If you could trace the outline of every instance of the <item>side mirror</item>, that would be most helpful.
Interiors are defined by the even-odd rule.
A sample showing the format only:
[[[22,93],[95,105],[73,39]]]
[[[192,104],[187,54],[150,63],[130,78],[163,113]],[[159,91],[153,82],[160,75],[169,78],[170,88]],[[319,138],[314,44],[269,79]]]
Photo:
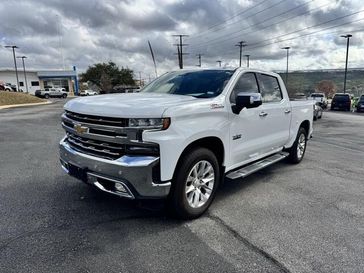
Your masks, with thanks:
[[[242,109],[245,108],[255,108],[261,105],[262,103],[262,98],[260,93],[238,93],[236,97],[236,104],[232,106],[232,110],[235,114],[239,114]]]

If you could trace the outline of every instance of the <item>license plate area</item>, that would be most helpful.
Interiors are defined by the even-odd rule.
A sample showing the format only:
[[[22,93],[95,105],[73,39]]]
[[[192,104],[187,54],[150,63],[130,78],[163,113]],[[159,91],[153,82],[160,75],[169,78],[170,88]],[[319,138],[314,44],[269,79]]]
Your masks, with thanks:
[[[87,173],[86,169],[80,167],[72,164],[68,163],[68,170],[70,175],[74,177],[83,181],[83,182],[87,182]]]

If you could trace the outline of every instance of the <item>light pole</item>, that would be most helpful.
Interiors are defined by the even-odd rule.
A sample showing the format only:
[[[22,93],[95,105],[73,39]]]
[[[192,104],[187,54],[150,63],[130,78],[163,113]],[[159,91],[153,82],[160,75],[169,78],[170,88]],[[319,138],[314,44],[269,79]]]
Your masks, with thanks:
[[[222,61],[220,60],[215,61],[218,63],[219,63],[219,67],[221,67],[221,65]]]
[[[22,59],[23,69],[25,82],[26,90],[27,94],[29,92],[28,90],[28,86],[26,74],[25,63],[24,59],[28,58],[25,56],[19,56],[16,58],[20,58]]]
[[[344,95],[346,92],[346,88],[347,72],[348,61],[349,45],[349,41],[352,36],[351,34],[346,34],[348,35],[342,35],[340,36],[347,39],[347,43],[346,58],[345,70],[344,79]]]
[[[7,48],[12,48],[14,63],[16,76],[17,84],[17,92],[19,88],[19,82],[18,75],[17,66],[15,54],[15,49],[18,48],[17,46],[13,45],[8,45],[4,47]]]
[[[290,47],[285,47],[281,49],[285,49],[287,52],[286,68],[286,80],[285,84],[287,85],[288,83],[288,65],[289,55],[289,51]]]
[[[247,57],[247,68],[249,68],[249,66],[250,54],[249,56],[248,54],[243,56]]]

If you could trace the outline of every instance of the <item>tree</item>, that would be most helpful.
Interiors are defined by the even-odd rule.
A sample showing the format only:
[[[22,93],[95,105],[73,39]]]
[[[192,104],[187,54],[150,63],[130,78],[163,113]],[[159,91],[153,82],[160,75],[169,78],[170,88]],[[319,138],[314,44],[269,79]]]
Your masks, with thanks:
[[[335,93],[337,89],[337,87],[335,83],[333,81],[329,80],[321,80],[316,86],[316,90],[317,90],[324,93],[327,97],[332,97]]]
[[[127,68],[119,68],[115,63],[111,61],[107,63],[98,63],[88,67],[85,73],[81,74],[81,82],[90,82],[94,84],[99,87],[101,91],[105,93],[109,93],[115,85],[135,85],[133,77],[133,71]]]

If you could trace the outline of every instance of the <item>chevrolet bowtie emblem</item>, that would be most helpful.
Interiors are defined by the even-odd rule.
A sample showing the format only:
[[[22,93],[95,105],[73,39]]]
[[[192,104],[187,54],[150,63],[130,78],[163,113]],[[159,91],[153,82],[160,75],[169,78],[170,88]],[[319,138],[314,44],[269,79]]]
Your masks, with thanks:
[[[79,134],[82,134],[87,133],[89,128],[87,127],[82,126],[81,124],[75,124],[74,127],[75,131]]]

